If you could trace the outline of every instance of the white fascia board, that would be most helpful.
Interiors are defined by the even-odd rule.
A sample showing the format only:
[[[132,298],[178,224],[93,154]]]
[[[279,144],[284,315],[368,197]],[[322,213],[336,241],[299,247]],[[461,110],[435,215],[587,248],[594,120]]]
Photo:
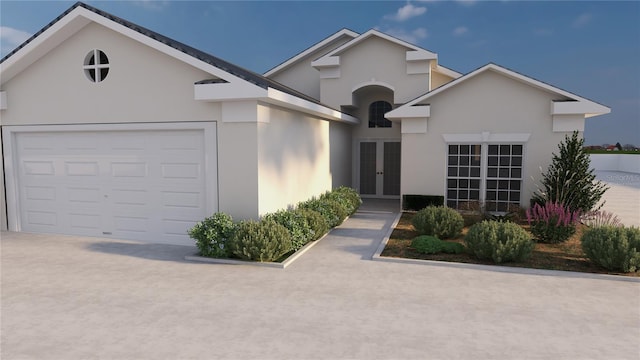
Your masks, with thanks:
[[[7,102],[7,95],[6,91],[0,91],[0,110],[6,110],[8,105]]]
[[[329,44],[335,40],[343,36],[347,36],[353,38],[357,37],[360,34],[347,29],[343,29],[338,32],[334,34],[322,41],[316,44],[295,56],[288,60],[265,73],[264,74],[265,77],[269,77],[283,70],[308,55],[325,46]]]
[[[610,108],[601,105],[590,101],[556,101],[552,103],[552,108],[551,115],[556,115],[585,114],[585,117],[588,117],[606,114],[610,113]]]
[[[316,68],[331,67],[341,66],[340,65],[340,57],[338,56],[330,56],[328,57],[322,57],[314,61],[312,61],[311,65]]]
[[[49,28],[32,40],[22,48],[5,60],[0,66],[0,80],[3,84],[9,80],[70,37],[85,26],[91,22],[85,15],[89,10],[79,7],[72,11],[66,16],[55,23]]]
[[[436,66],[434,70],[437,72],[453,78],[456,79],[462,76],[462,74],[455,71],[451,69],[445,67],[438,64]]]
[[[338,121],[353,124],[358,124],[359,120],[351,116],[325,106],[314,103],[297,97],[269,87],[267,98],[263,99],[265,102],[291,109],[301,111],[324,119]]]
[[[410,106],[404,105],[385,114],[385,117],[390,120],[398,120],[414,118],[430,118],[430,105]]]
[[[424,50],[420,49],[422,50],[410,50],[406,52],[406,61],[410,62],[417,61],[433,60],[437,59],[437,54],[432,53],[428,51]]]
[[[333,50],[319,59],[317,60],[327,57],[332,57],[339,54],[372,36],[376,36],[391,42],[405,47],[409,49],[414,51],[427,53],[431,55],[433,59],[437,59],[437,54],[428,51],[412,44],[388,35],[379,31],[372,29],[337,48]]]
[[[204,101],[218,101],[258,99],[263,98],[267,96],[267,90],[249,83],[235,82],[230,83],[194,84],[194,99]]]

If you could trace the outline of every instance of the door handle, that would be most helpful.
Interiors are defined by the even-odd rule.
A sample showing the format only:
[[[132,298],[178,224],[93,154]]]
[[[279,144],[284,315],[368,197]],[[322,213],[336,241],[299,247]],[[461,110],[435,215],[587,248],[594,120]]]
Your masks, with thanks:
[[[381,175],[384,173],[382,171],[378,171],[378,172],[375,173]]]

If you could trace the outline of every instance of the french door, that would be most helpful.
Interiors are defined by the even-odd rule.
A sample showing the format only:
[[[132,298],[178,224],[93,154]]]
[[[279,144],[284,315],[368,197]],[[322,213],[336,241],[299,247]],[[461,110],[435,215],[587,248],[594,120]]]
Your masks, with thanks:
[[[400,194],[400,176],[401,144],[399,141],[377,140],[373,141],[361,141],[359,144],[359,186],[360,194],[365,197],[382,197],[397,198]]]

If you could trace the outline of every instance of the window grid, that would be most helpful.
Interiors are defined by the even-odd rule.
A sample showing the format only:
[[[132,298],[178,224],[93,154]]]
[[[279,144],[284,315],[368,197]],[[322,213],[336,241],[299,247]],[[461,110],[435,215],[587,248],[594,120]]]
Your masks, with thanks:
[[[85,74],[90,81],[95,82],[100,82],[104,80],[108,74],[109,70],[109,63],[108,59],[106,55],[102,50],[95,49],[89,52],[85,58],[85,62],[83,67]]]
[[[472,208],[473,203],[484,203],[485,210],[495,212],[507,212],[511,205],[519,205],[521,196],[523,156],[523,144],[449,144],[447,159],[447,177],[446,192],[447,206],[458,209],[467,209]]]
[[[391,104],[385,101],[377,101],[370,104],[369,109],[369,122],[368,124],[369,128],[388,128],[392,127],[392,122],[385,118],[384,115],[392,109]]]
[[[480,201],[481,170],[481,144],[458,144],[448,146],[447,189],[447,206],[454,208],[460,208],[464,205],[470,202],[476,202]]]
[[[522,175],[523,145],[500,144],[500,145],[488,145],[487,168],[486,193],[485,205],[486,210],[504,212],[508,211],[510,205],[519,205],[520,201]]]

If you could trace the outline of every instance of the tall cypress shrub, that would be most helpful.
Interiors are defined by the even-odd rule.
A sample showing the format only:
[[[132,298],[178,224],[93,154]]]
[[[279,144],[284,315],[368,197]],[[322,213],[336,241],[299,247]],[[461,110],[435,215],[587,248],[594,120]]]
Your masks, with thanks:
[[[559,154],[554,153],[552,161],[541,181],[542,187],[534,195],[532,200],[536,203],[543,204],[548,202],[561,203],[572,211],[586,212],[600,209],[602,204],[598,205],[602,196],[608,188],[605,184],[595,179],[594,169],[590,169],[590,158],[583,148],[584,139],[580,138],[578,132],[574,131],[571,137],[567,136],[558,146]]]

